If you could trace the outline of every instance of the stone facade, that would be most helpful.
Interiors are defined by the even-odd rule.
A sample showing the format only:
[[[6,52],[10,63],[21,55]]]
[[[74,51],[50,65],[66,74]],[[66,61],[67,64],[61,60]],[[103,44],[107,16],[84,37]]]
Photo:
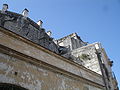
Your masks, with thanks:
[[[56,39],[56,44],[60,46],[62,46],[66,48],[67,48],[67,52],[69,52],[70,51],[78,48],[86,45],[87,43],[82,41],[79,36],[75,33],[74,33],[70,34],[70,35],[57,40]]]
[[[5,4],[4,3],[4,7],[0,13],[0,89],[7,88],[17,88],[17,90],[72,90],[118,90],[116,78],[112,75],[112,71],[111,69],[112,63],[108,58],[106,54],[104,49],[102,48],[100,43],[88,44],[87,43],[82,41],[79,36],[75,33],[69,35],[60,39],[56,40],[55,40],[51,37],[51,33],[50,31],[46,33],[44,28],[42,28],[42,20],[41,22],[40,20],[38,24],[31,20],[31,19],[27,17],[29,12],[26,8],[23,12],[22,15],[8,11],[7,12],[8,6],[9,5]]]
[[[57,45],[53,42],[53,38],[49,37],[45,31],[45,29],[44,28],[40,28],[38,24],[37,26],[37,23],[36,23],[29,18],[27,17],[25,17],[19,14],[7,11],[3,13],[2,12],[1,10],[0,12],[0,26],[5,28],[13,32],[14,32],[19,35],[24,37],[25,38],[26,38],[31,41],[42,46],[43,46],[48,49],[56,53],[58,53],[58,49]]]
[[[100,43],[87,44],[84,42],[78,37],[74,38],[77,39],[75,40],[80,42],[78,43],[79,42],[74,42],[74,40],[70,38],[73,38],[73,36],[79,36],[76,34],[73,34],[66,36],[63,41],[64,42],[57,43],[60,45],[62,45],[62,47],[66,47],[66,46],[65,42],[69,41],[72,43],[67,43],[67,47],[68,46],[72,47],[70,46],[74,45],[76,46],[73,46],[77,48],[68,49],[70,50],[66,51],[67,52],[61,55],[69,59],[70,59],[75,62],[79,64],[84,66],[90,70],[91,70],[103,76],[103,79],[107,90],[118,90],[117,83],[116,79],[112,73],[113,73],[112,69],[111,68],[112,64],[111,62],[113,61],[110,61],[106,54],[105,50],[104,49]],[[59,41],[60,40],[61,42],[61,39],[57,40]],[[82,41],[82,45],[81,43]],[[114,84],[115,83],[117,84]]]
[[[0,83],[8,83],[23,87],[24,88],[31,90],[87,90],[82,88],[88,88],[88,90],[104,90],[105,88],[102,76],[90,70],[89,70],[83,66],[76,63],[72,61],[58,55],[34,43],[29,41],[26,39],[13,33],[8,31],[8,30],[1,28],[0,29],[0,75]]]
[[[84,66],[90,70],[91,70],[103,76],[103,79],[107,90],[118,90],[117,82],[116,79],[112,73],[113,73],[112,68],[111,70],[112,63],[107,56],[105,51],[104,48],[103,49],[100,43],[95,43],[91,44],[83,44],[76,48],[68,49],[70,50],[65,53],[61,55],[69,59],[70,59],[79,64]],[[68,40],[66,41],[70,41],[71,39],[73,36],[69,35],[67,37],[69,38],[64,38],[67,40],[64,40],[63,43],[62,42],[58,45],[62,45],[62,48],[65,44],[64,43],[63,45],[64,41]],[[79,43],[75,43],[74,41],[71,41],[73,43],[68,43],[68,46],[72,46],[73,45],[78,46]],[[77,42],[78,40],[79,39],[81,40],[78,41],[80,41],[82,40],[79,38],[76,38]],[[76,34],[75,36],[77,36]]]
[[[87,68],[93,71],[94,71],[99,74],[102,74],[100,68],[98,58],[96,53],[96,49],[94,45],[86,45],[88,46],[84,46],[80,48],[76,49],[71,52],[71,55],[79,59],[77,61],[76,62],[79,60],[83,61],[82,62],[82,66],[83,65]]]

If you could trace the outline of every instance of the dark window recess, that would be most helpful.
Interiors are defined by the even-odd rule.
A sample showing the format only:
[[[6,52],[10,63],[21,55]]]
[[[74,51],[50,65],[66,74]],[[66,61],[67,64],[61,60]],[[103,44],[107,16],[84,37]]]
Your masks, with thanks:
[[[16,85],[10,84],[0,84],[0,90],[29,90],[27,89],[26,89],[22,87]]]

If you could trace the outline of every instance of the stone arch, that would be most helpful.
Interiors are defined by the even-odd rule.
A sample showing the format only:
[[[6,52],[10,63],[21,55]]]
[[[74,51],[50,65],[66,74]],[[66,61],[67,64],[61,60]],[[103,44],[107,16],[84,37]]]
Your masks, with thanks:
[[[27,89],[17,85],[6,83],[0,83],[0,90],[29,90]]]

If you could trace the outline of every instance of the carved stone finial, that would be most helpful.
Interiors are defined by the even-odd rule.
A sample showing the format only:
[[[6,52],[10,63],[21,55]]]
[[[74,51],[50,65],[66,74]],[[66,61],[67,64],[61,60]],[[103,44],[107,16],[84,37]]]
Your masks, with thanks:
[[[4,12],[7,11],[8,7],[8,4],[3,4],[2,11],[2,13],[6,13]]]
[[[28,17],[28,14],[29,10],[25,8],[22,12],[22,14],[24,17]]]
[[[52,32],[51,31],[47,31],[48,36],[50,36],[51,38]]]
[[[97,44],[95,44],[95,48],[98,49],[99,49],[99,45]]]
[[[43,22],[40,20],[36,23],[41,27],[42,27]]]

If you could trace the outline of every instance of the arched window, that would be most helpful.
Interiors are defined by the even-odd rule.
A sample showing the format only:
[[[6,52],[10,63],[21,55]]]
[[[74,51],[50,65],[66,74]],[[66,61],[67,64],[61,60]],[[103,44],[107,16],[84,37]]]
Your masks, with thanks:
[[[16,85],[4,83],[0,83],[0,90],[29,90],[27,89],[26,89],[22,87]]]

